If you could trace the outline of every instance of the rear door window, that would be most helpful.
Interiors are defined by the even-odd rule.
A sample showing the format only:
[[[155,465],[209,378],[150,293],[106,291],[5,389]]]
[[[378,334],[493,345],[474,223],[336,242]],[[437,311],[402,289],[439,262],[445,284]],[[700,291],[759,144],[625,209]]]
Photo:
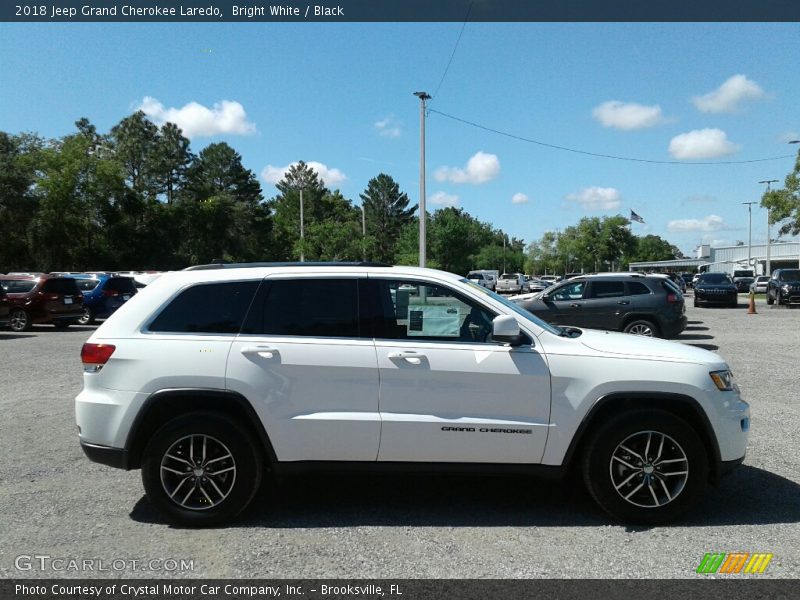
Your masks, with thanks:
[[[591,282],[588,298],[599,299],[615,297],[620,297],[625,295],[625,286],[623,281],[617,281],[596,280]]]
[[[242,330],[243,334],[281,335],[290,336],[352,338],[363,337],[359,320],[359,281],[352,278],[342,279],[330,278],[318,279],[302,278],[298,279],[279,279],[267,280]]]
[[[244,318],[261,281],[240,281],[220,283],[198,284],[184,290],[168,304],[151,323],[148,329],[152,332],[191,333],[200,334],[237,334],[241,328]]]

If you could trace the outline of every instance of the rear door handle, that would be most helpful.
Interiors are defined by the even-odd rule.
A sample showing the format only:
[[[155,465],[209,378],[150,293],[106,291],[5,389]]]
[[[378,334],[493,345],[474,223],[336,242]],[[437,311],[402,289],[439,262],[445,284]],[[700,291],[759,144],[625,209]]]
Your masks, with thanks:
[[[575,308],[582,306],[581,304],[577,303],[572,303],[568,306]]]
[[[388,359],[403,359],[412,364],[418,365],[421,364],[423,358],[426,356],[423,354],[410,351],[400,351],[398,352],[392,352],[388,354]]]
[[[279,353],[278,349],[270,346],[245,346],[239,351],[244,355],[251,355],[255,354],[265,358],[272,358]]]
[[[628,301],[618,301],[617,304],[620,305],[628,305],[631,303]]]

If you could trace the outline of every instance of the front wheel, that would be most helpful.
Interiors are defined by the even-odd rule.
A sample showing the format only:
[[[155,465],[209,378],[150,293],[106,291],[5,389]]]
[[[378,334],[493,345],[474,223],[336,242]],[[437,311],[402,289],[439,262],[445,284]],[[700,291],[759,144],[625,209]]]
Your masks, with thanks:
[[[204,526],[220,524],[233,520],[250,504],[260,485],[263,466],[262,453],[250,430],[236,420],[222,413],[196,412],[174,418],[155,433],[146,446],[142,463],[142,480],[149,500],[172,522],[190,526]]]
[[[770,295],[769,290],[766,293],[766,301],[768,305],[773,305],[774,301],[773,297]]]
[[[586,485],[594,499],[607,513],[624,522],[653,525],[672,521],[688,510],[699,498],[707,484],[709,467],[705,449],[697,433],[687,422],[668,412],[659,410],[640,410],[618,416],[601,425],[589,440],[583,455],[583,474]]]

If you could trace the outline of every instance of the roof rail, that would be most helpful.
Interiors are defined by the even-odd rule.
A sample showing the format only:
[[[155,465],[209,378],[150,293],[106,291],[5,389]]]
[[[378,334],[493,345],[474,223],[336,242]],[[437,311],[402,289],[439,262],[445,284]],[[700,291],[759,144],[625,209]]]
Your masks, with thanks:
[[[196,265],[185,268],[184,271],[236,268],[280,267],[340,267],[344,266],[349,267],[391,267],[392,265],[377,262],[361,261],[332,261],[326,262],[322,261],[312,262],[260,262],[238,263],[228,263],[219,261],[209,264]]]

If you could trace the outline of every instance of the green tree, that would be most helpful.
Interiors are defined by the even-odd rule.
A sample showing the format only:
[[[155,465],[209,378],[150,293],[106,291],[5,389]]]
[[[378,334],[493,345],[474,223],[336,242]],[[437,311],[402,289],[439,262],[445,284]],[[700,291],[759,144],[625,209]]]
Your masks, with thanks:
[[[260,203],[263,199],[260,185],[254,173],[243,166],[241,156],[230,146],[223,142],[209,145],[201,151],[199,155],[188,170],[188,176],[187,188],[189,198],[196,201],[206,200],[212,197],[224,194],[234,201],[252,205]]]
[[[486,226],[460,208],[448,207],[434,212],[431,218],[429,233],[429,245],[432,257],[437,261],[441,269],[463,275],[473,268],[474,258],[487,238]]]
[[[635,248],[629,257],[629,262],[659,261],[676,259],[682,257],[678,248],[659,236],[650,234],[642,237],[638,237]]]
[[[153,168],[158,184],[159,192],[165,194],[166,201],[169,205],[174,201],[177,194],[186,184],[188,170],[193,159],[192,155],[189,150],[189,140],[183,136],[181,131],[174,123],[165,123],[161,128],[158,135],[156,144],[153,150]]]
[[[360,196],[365,214],[366,227],[367,233],[374,239],[370,254],[374,260],[385,262],[391,262],[395,254],[395,247],[403,226],[411,222],[418,205],[409,208],[409,200],[406,194],[400,191],[399,185],[395,182],[391,176],[382,173],[369,181],[366,189]]]
[[[37,199],[32,190],[36,177],[36,169],[39,153],[43,145],[43,140],[33,135],[12,136],[4,132],[0,132],[0,272],[18,269],[29,268],[33,263],[29,234],[30,226],[38,208]]]
[[[795,235],[800,234],[800,150],[798,153],[793,170],[786,176],[783,188],[772,190],[762,196],[761,205],[770,211],[770,222],[774,224],[784,220],[788,220],[778,230],[779,236],[790,234]]]
[[[112,128],[110,134],[110,142],[113,148],[115,157],[123,167],[128,185],[143,200],[147,198],[155,198],[159,191],[157,159],[159,141],[158,136],[158,127],[148,120],[142,111],[137,111]]]

